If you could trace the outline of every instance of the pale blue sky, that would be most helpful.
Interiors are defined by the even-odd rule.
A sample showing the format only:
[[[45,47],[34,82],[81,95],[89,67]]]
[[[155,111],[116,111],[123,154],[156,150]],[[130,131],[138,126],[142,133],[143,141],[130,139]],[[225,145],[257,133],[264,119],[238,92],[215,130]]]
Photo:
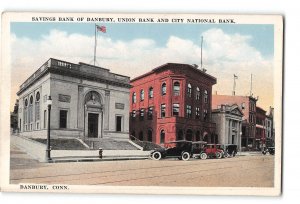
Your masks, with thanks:
[[[257,24],[253,25],[249,24],[188,24],[150,24],[120,23],[108,24],[102,23],[98,25],[105,25],[107,28],[107,33],[105,35],[113,40],[129,41],[138,38],[145,38],[154,40],[158,46],[166,45],[165,44],[171,35],[190,40],[197,44],[200,43],[200,37],[201,33],[213,28],[221,28],[225,33],[232,34],[237,33],[243,35],[248,35],[253,38],[249,40],[249,44],[261,52],[262,55],[268,58],[273,57],[274,47],[274,34],[273,25],[261,25]],[[18,37],[26,37],[32,39],[40,39],[45,35],[49,34],[50,31],[54,29],[67,32],[68,34],[77,33],[89,36],[94,36],[94,23],[48,23],[26,22],[28,23],[20,22],[11,23],[11,32]]]
[[[129,76],[133,78],[167,62],[195,64],[200,64],[200,53],[201,35],[204,36],[203,52],[204,66],[208,73],[217,78],[219,82],[213,87],[213,91],[218,91],[219,94],[232,94],[232,74],[238,75],[236,93],[240,95],[249,95],[250,77],[253,73],[253,93],[260,97],[259,103],[264,107],[268,107],[273,104],[273,70],[274,48],[274,25],[252,24],[188,24],[129,23],[97,24],[106,25],[107,33],[98,32],[97,65],[107,68],[113,72]],[[25,81],[38,67],[51,57],[75,63],[80,62],[91,63],[93,59],[95,23],[49,23],[27,22],[15,22],[11,24],[12,44],[12,70],[14,74],[24,73],[12,81],[13,88],[12,95],[16,92],[19,85]]]

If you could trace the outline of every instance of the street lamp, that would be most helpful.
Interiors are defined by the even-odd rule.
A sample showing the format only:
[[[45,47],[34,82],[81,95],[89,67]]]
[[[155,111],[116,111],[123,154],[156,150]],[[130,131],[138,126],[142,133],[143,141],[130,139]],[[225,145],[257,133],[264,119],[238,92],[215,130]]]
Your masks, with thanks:
[[[47,134],[47,147],[46,152],[47,160],[49,163],[52,159],[51,158],[51,153],[50,155],[51,150],[50,143],[50,118],[51,110],[52,100],[50,95],[47,100],[48,114],[48,119]]]

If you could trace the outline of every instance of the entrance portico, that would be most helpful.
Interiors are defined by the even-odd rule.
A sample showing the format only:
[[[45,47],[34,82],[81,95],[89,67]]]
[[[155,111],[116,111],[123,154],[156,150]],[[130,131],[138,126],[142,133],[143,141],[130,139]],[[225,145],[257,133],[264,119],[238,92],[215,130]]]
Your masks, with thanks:
[[[102,138],[103,136],[103,122],[102,124],[103,118],[103,106],[101,102],[101,97],[99,93],[95,91],[91,91],[86,94],[85,99],[85,105],[84,112],[85,110],[84,116],[85,120],[84,131],[84,137],[87,138]]]

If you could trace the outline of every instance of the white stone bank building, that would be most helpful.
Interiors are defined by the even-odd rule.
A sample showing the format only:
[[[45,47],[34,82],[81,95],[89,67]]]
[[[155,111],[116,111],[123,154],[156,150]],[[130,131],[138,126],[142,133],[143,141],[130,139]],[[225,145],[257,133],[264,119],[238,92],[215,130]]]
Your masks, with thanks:
[[[124,139],[129,139],[129,100],[130,78],[119,74],[112,73],[107,69],[83,63],[75,64],[51,58],[46,62],[20,86],[20,89],[17,94],[19,98],[19,102],[18,123],[20,135],[36,138],[46,138],[47,132],[47,124],[48,115],[47,100],[50,95],[52,100],[50,124],[51,134],[51,138],[60,137],[76,137],[84,140],[101,138]]]
[[[212,112],[212,121],[216,123],[216,133],[218,136],[218,143],[223,144],[233,144],[237,145],[239,150],[241,150],[241,143],[242,123],[243,115],[242,111],[237,104],[230,105],[226,104],[220,104],[217,109],[213,109]]]

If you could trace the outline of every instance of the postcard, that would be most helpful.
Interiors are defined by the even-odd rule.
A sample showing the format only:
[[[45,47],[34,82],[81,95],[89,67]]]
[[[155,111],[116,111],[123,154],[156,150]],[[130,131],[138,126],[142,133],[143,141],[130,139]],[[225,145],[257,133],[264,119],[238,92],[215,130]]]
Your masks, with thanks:
[[[281,195],[282,143],[283,21],[281,15],[188,14],[114,13],[70,13],[4,12],[2,22],[1,110],[1,191],[27,192],[83,193],[154,194],[219,195],[250,195],[277,196]]]

